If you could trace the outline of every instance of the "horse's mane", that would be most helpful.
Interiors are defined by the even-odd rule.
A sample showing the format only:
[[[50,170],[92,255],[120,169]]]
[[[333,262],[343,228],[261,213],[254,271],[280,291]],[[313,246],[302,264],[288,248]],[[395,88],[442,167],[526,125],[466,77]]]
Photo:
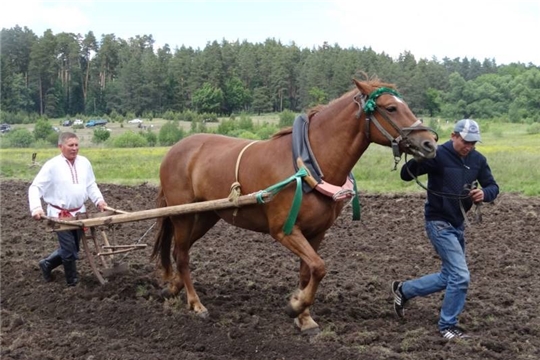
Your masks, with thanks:
[[[315,114],[332,105],[336,102],[346,97],[350,97],[359,90],[355,88],[349,91],[338,98],[331,101],[327,104],[320,104],[313,107],[307,110],[307,115],[310,120]],[[370,88],[369,92],[370,92],[381,87],[385,87],[389,88],[396,89],[395,84],[387,83],[380,81],[376,76],[369,78],[364,72],[360,73],[365,76],[365,80],[361,81],[363,84]],[[280,130],[274,134],[271,138],[272,139],[278,138],[286,135],[292,133],[292,127],[288,127]]]

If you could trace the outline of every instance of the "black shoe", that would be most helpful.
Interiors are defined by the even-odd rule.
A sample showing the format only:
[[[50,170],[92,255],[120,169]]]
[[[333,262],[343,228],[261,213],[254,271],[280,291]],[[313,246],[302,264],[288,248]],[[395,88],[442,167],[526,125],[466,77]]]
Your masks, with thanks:
[[[448,340],[459,339],[470,339],[470,336],[466,335],[464,330],[461,328],[457,326],[453,326],[439,331],[442,337]]]
[[[39,261],[39,266],[41,270],[43,277],[46,282],[51,282],[53,278],[52,277],[52,270],[59,266],[61,263],[62,265],[62,260],[58,252],[58,250],[57,250],[52,253],[46,258]]]
[[[394,296],[394,310],[397,316],[401,318],[405,317],[404,316],[404,307],[407,300],[404,296],[402,292],[402,287],[403,283],[399,281],[393,281],[391,285],[391,289]]]

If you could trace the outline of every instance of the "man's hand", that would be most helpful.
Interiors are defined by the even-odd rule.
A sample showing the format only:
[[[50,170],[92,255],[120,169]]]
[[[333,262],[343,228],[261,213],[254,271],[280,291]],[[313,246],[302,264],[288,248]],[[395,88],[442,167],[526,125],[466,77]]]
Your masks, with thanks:
[[[41,218],[45,215],[43,210],[41,209],[37,210],[36,210],[32,216],[35,220],[41,220]]]
[[[484,193],[482,189],[479,189],[478,188],[471,190],[469,193],[469,195],[474,203],[476,204],[481,203],[484,199]]]
[[[102,200],[103,201],[98,202],[97,206],[100,212],[101,210],[101,212],[105,211],[105,207],[107,207],[108,206],[106,202]]]

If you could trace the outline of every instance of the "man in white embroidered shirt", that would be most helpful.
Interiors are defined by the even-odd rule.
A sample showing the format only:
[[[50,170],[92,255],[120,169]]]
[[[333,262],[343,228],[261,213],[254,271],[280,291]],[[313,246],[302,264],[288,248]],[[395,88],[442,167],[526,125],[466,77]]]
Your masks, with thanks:
[[[77,213],[86,213],[85,202],[89,198],[101,212],[107,205],[97,185],[91,164],[87,158],[79,155],[79,140],[76,134],[69,132],[60,133],[58,144],[61,154],[47,161],[42,167],[30,186],[28,191],[29,205],[32,217],[39,221],[45,213],[42,207],[41,198],[47,203],[47,217],[66,218],[72,217]],[[79,243],[82,229],[57,232],[60,247],[38,263],[45,281],[50,282],[52,278],[52,270],[63,263],[66,281],[68,286],[75,286],[78,281],[76,263],[78,257]]]

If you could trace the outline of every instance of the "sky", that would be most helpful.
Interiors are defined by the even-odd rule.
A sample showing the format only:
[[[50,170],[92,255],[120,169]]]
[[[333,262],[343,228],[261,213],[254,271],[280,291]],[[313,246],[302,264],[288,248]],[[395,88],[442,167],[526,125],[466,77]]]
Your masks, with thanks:
[[[445,2],[422,0],[294,0],[282,1],[247,0],[227,1],[223,0],[129,1],[107,0],[71,0],[57,1],[35,0],[14,0],[3,6],[0,15],[0,28],[27,27],[40,37],[49,28],[54,34],[69,32],[84,35],[92,30],[98,41],[104,34],[114,34],[118,37],[127,40],[136,36],[151,35],[155,41],[155,49],[168,44],[171,49],[183,46],[202,49],[209,43],[218,41],[261,43],[270,38],[287,45],[295,44],[301,48],[317,48],[325,43],[346,48],[353,47],[358,49],[369,48],[397,59],[399,55],[408,51],[418,59],[468,58],[482,61],[486,59],[495,60],[498,65],[518,62],[540,66],[540,0],[454,0]]]

